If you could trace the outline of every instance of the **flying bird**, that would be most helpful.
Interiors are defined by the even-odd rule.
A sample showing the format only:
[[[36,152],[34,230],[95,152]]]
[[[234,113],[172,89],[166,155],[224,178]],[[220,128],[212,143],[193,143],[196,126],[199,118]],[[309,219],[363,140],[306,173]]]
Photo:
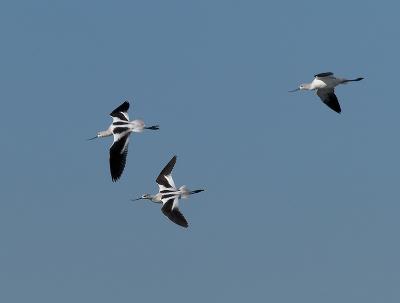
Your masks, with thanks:
[[[162,204],[161,210],[165,216],[169,218],[173,222],[183,227],[188,228],[188,222],[180,211],[179,208],[179,199],[183,198],[184,199],[188,198],[190,195],[204,191],[204,189],[193,190],[189,190],[186,186],[176,187],[173,179],[171,174],[173,169],[176,162],[177,156],[175,155],[162,170],[156,180],[159,187],[159,192],[154,195],[148,194],[144,194],[140,197],[131,201],[135,201],[143,199],[149,200],[152,202]]]
[[[332,72],[324,72],[326,73],[321,73],[314,76],[314,80],[310,83],[302,84],[296,89],[289,92],[294,92],[300,90],[316,90],[316,93],[325,104],[337,113],[341,113],[341,108],[338,100],[334,90],[335,87],[340,84],[345,84],[351,82],[359,81],[365,78],[360,77],[355,79],[348,79],[335,77]]]
[[[107,130],[98,132],[96,136],[87,140],[92,140],[98,138],[107,137],[113,135],[113,143],[110,148],[109,153],[109,162],[112,181],[115,182],[121,177],[125,167],[128,150],[129,139],[131,132],[141,132],[145,129],[158,130],[160,126],[156,125],[148,127],[147,128],[142,120],[137,120],[129,121],[128,110],[130,105],[128,101],[125,101],[110,113],[113,121]]]

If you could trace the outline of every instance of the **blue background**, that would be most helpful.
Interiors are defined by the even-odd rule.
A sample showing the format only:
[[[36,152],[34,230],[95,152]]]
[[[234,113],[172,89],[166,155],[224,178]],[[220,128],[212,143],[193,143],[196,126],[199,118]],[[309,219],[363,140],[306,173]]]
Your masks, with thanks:
[[[2,1],[0,12],[0,96],[2,107],[2,143],[0,162],[0,301],[6,302],[277,302],[331,303],[344,302],[400,302],[399,183],[399,135],[398,68],[400,23],[398,17],[399,5],[393,1],[307,1],[39,1]],[[110,124],[109,113],[125,99],[131,101],[130,118],[143,118],[149,125],[160,123],[161,131],[132,134],[127,166],[120,182],[113,184],[109,175],[108,154],[111,139],[84,141]],[[162,216],[159,205],[128,200],[145,192],[156,193],[155,177],[175,153],[179,157],[173,174],[176,184],[208,190],[182,202],[180,207],[191,225],[186,231]],[[364,76],[365,80],[336,89],[344,113],[339,115],[330,110],[312,92],[286,93],[303,82],[311,82],[313,74],[328,71],[350,78]]]

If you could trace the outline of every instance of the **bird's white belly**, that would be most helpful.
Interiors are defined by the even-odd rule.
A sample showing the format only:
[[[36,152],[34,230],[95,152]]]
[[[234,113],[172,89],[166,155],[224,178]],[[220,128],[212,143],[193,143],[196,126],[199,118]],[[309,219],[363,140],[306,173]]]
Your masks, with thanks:
[[[312,85],[312,89],[318,89],[325,88],[329,86],[329,84],[321,80],[317,79],[315,79],[314,81],[313,79]]]

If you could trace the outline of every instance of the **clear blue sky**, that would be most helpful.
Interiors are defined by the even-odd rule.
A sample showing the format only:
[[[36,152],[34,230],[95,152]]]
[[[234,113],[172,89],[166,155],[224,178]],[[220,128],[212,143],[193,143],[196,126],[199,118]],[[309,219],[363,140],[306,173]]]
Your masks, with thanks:
[[[0,161],[1,196],[0,211],[0,302],[22,302],[59,303],[82,302],[196,302],[400,303],[400,264],[399,123],[398,77],[400,45],[399,5],[393,1],[310,1],[302,3],[295,1],[2,1],[0,12],[0,90],[3,138]],[[110,124],[108,113],[125,99],[131,101],[130,117],[161,124],[160,131],[132,135],[127,168],[120,182],[113,184],[109,176],[108,155],[109,139],[88,142],[84,141]],[[154,179],[173,154],[179,155],[174,174],[176,184],[208,190],[182,202],[181,207],[191,226],[186,230],[178,227],[163,216],[158,205],[147,203],[131,203],[129,199],[158,189]],[[346,77],[364,76],[365,80],[336,89],[344,113],[338,115],[322,104],[312,92],[286,93],[300,83],[310,81],[315,73],[327,71]]]

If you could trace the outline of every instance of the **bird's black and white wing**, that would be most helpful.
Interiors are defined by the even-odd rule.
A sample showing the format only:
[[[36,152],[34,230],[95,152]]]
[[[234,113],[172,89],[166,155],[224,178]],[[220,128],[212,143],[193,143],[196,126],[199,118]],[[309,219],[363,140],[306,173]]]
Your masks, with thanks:
[[[161,192],[171,190],[176,190],[176,187],[171,174],[173,169],[176,162],[177,156],[175,155],[162,170],[156,180],[156,182],[159,186],[159,191]]]
[[[313,76],[316,78],[320,78],[333,76],[333,73],[331,72],[323,72],[325,73],[320,73]]]
[[[341,108],[338,100],[333,88],[322,88],[324,89],[319,89],[317,90],[317,94],[324,103],[333,110],[338,113],[341,113]]]
[[[178,197],[174,197],[176,198],[171,198],[164,203],[163,201],[163,206],[161,209],[164,215],[168,217],[172,222],[176,223],[176,224],[186,228],[188,227],[188,223],[187,221],[181,212],[180,213],[178,202]]]
[[[128,148],[130,132],[127,127],[115,127],[113,133],[114,141],[109,151],[109,160],[111,176],[113,182],[117,181],[121,176],[124,170],[127,156],[128,152]]]
[[[123,121],[129,121],[128,111],[130,105],[128,101],[126,101],[124,102],[110,113],[110,115],[113,119],[113,124],[114,122]]]

